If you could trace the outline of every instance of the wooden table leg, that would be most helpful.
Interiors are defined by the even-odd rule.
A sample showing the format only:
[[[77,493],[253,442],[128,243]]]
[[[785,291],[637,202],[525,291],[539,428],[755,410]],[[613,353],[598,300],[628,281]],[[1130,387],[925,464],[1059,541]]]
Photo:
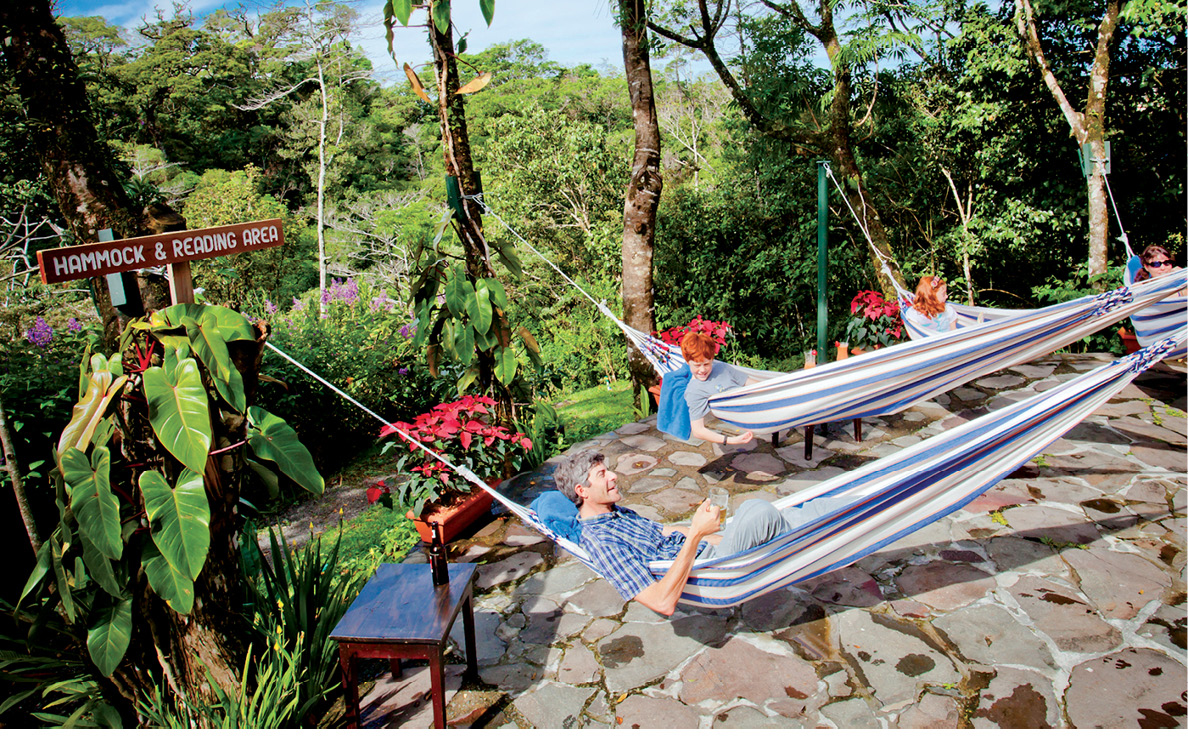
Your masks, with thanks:
[[[348,728],[361,728],[361,711],[357,680],[357,674],[354,666],[355,656],[344,646],[340,645],[340,663],[344,688],[345,716]]]
[[[445,718],[445,692],[444,669],[441,649],[433,646],[428,653],[430,671],[432,704],[433,708],[434,728],[444,729],[446,725]]]
[[[804,440],[805,444],[804,451],[804,456],[805,460],[811,460],[812,456],[813,441],[815,425],[807,425],[804,432],[805,436]]]
[[[861,418],[855,418],[853,421],[854,431],[855,437],[857,442],[862,442],[862,422]]]
[[[477,678],[477,659],[475,629],[472,601],[472,594],[468,593],[462,609],[467,662],[466,677],[471,678]]]
[[[389,659],[390,669],[393,678],[400,678],[402,674],[401,658],[397,657],[393,657]]]

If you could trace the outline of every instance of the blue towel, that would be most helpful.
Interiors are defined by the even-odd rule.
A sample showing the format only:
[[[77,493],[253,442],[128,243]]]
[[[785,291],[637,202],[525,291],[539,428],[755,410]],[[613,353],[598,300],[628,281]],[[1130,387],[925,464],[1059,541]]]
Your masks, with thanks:
[[[691,425],[688,408],[685,398],[685,392],[691,378],[691,371],[686,364],[678,370],[664,376],[659,403],[657,419],[657,427],[661,431],[674,436],[683,441],[691,437]]]
[[[569,541],[580,544],[581,538],[580,522],[577,516],[577,507],[562,492],[553,490],[541,493],[529,506],[545,526],[559,536]]]

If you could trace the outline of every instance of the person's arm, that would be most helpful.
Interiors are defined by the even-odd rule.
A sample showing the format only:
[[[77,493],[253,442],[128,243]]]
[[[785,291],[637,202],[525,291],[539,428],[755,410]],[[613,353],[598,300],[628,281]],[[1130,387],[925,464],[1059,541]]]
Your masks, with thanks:
[[[705,419],[702,417],[691,421],[691,436],[711,442],[729,445],[744,444],[753,438],[753,432],[747,431],[740,435],[731,436],[708,429],[705,425]]]
[[[707,498],[698,508],[694,515],[683,546],[669,569],[663,577],[642,590],[634,598],[637,602],[666,617],[672,614],[688,579],[700,542],[720,529],[717,509],[710,510],[712,506]]]

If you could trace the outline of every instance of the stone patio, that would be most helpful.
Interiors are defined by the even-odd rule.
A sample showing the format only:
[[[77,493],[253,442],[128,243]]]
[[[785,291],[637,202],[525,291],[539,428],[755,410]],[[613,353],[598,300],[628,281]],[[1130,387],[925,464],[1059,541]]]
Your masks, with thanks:
[[[963,509],[835,573],[720,611],[681,606],[669,620],[621,599],[604,580],[506,513],[451,549],[454,559],[480,561],[476,614],[480,682],[463,682],[459,645],[448,674],[448,719],[455,726],[522,728],[905,728],[1182,727],[1186,726],[1185,482],[1187,431],[1184,369],[1160,364],[1039,456]],[[801,435],[794,431],[775,448],[764,437],[725,455],[716,444],[677,441],[656,431],[654,416],[580,444],[601,448],[618,477],[627,504],[650,519],[684,521],[712,486],[726,488],[735,504],[751,497],[774,499],[908,446],[989,410],[1050,387],[1110,359],[1104,355],[1057,355],[975,381],[899,414],[864,420],[863,442],[856,442],[850,421],[818,428],[812,461],[804,461]],[[365,726],[421,729],[431,724],[427,670],[411,665],[397,682],[380,665],[364,703]],[[527,501],[550,486],[552,461],[505,484],[507,495]]]

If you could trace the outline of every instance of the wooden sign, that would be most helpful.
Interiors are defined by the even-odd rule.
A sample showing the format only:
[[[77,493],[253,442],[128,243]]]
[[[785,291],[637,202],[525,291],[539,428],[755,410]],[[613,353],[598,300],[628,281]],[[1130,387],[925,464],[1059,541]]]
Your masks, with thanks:
[[[38,251],[37,256],[43,284],[57,283],[96,276],[253,251],[283,244],[283,231],[281,219],[263,221],[168,233]]]

